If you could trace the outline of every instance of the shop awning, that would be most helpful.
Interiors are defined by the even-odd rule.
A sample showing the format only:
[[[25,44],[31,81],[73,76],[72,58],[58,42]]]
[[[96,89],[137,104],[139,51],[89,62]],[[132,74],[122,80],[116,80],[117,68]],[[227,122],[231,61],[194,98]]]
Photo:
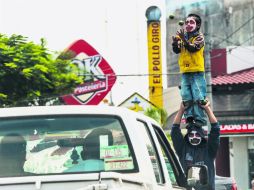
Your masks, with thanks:
[[[251,69],[245,69],[247,70],[240,71],[233,73],[224,75],[220,75],[212,78],[212,85],[224,85],[241,84],[245,84],[254,83],[254,68],[249,68]]]

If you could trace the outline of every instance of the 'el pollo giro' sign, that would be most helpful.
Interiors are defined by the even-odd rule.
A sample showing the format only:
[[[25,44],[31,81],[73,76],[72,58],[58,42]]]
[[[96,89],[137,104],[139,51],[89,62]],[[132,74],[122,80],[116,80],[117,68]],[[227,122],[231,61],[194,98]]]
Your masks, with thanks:
[[[71,45],[66,51],[72,55],[72,62],[78,65],[80,69],[86,77],[84,83],[80,85],[75,88],[73,94],[65,95],[61,97],[66,104],[71,105],[95,105],[99,104],[108,93],[110,91],[116,80],[115,74],[113,70],[104,58],[89,44],[83,40],[78,40]]]

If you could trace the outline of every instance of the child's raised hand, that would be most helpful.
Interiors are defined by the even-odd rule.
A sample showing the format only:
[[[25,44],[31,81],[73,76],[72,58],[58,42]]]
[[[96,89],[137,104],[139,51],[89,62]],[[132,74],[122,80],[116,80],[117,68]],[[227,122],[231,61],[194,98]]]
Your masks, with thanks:
[[[186,41],[184,33],[184,29],[179,29],[181,30],[177,31],[177,35],[181,38],[182,41]]]

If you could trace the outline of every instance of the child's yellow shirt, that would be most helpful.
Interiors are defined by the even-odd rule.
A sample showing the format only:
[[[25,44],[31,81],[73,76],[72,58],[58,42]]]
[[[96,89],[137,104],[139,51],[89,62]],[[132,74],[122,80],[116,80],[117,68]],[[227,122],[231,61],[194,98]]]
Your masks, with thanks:
[[[182,44],[181,49],[181,51],[179,57],[179,61],[178,61],[181,73],[194,72],[203,72],[205,71],[204,60],[204,46],[199,50],[195,52],[189,52]],[[196,36],[189,39],[188,42],[193,43],[197,37],[198,36]]]

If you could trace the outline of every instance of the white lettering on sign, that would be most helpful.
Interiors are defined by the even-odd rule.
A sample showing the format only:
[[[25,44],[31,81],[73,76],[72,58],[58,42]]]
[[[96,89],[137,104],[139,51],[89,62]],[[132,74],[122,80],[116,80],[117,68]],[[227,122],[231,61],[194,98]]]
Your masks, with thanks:
[[[93,82],[89,83],[85,83],[84,85],[78,87],[74,90],[74,94],[76,95],[83,94],[96,91],[102,90],[106,89],[107,85],[107,81],[105,80],[100,80]]]
[[[104,74],[99,65],[101,63],[102,59],[103,58],[99,55],[91,56],[87,58],[82,58],[80,59],[79,57],[83,56],[83,53],[81,53],[77,55],[76,58],[73,59],[72,62],[73,63],[77,65],[81,71],[89,73],[95,77],[96,78],[100,80],[104,80],[105,78]]]
[[[241,130],[241,125],[222,125],[221,130]]]
[[[254,129],[254,124],[248,124],[248,129]]]

